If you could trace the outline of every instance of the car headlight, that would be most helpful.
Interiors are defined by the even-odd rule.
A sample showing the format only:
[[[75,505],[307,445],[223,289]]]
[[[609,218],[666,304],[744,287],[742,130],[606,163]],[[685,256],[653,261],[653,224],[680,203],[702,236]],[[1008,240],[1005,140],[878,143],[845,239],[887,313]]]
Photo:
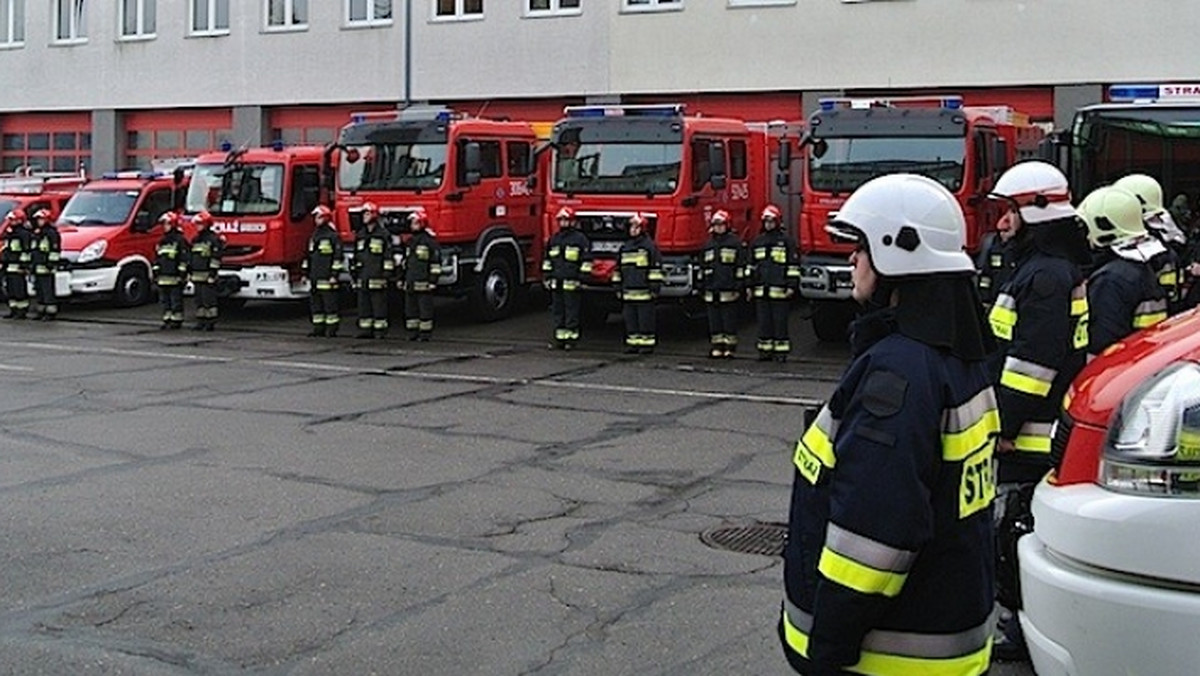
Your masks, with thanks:
[[[1200,365],[1186,361],[1167,368],[1128,395],[1110,425],[1100,469],[1099,484],[1115,491],[1161,496],[1200,498]]]
[[[101,258],[107,249],[107,240],[101,239],[93,242],[86,246],[81,252],[77,260],[78,263],[87,263]]]

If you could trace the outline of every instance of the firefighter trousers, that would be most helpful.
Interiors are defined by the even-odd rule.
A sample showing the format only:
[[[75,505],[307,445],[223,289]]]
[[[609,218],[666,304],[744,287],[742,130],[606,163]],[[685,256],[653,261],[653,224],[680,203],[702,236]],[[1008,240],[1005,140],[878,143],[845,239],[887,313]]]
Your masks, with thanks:
[[[630,348],[652,349],[656,346],[655,304],[654,300],[626,300],[623,304],[622,311],[626,329],[625,342],[626,346]]]
[[[196,302],[196,317],[198,322],[202,324],[214,324],[218,316],[218,291],[215,282],[195,282],[194,286]]]
[[[431,291],[418,291],[408,290],[405,294],[405,328],[410,334],[427,337],[432,333],[434,325],[434,299]]]
[[[577,290],[570,291],[560,290],[552,290],[551,309],[555,324],[555,330],[554,339],[559,345],[572,344],[579,339],[580,320],[582,304],[581,292]]]
[[[164,324],[177,325],[182,323],[184,318],[183,287],[179,282],[173,284],[159,285],[160,303],[163,309],[162,317]]]
[[[711,345],[724,351],[731,352],[735,350],[738,342],[738,327],[740,311],[740,304],[736,301],[728,302],[712,301],[707,304],[708,321]]]
[[[36,300],[40,307],[40,311],[43,316],[50,317],[57,315],[58,309],[55,282],[55,274],[37,274],[34,278],[34,284]]]
[[[4,279],[9,308],[13,313],[22,313],[28,310],[29,304],[28,282],[24,273],[5,273]]]
[[[360,330],[369,330],[382,333],[388,328],[388,291],[386,287],[377,289],[361,288],[357,291],[358,313],[358,326]]]
[[[310,305],[313,328],[321,328],[325,330],[331,335],[335,334],[340,322],[338,302],[338,289],[330,284],[327,288],[318,287],[310,296]]]
[[[757,347],[760,353],[780,355],[785,355],[790,352],[790,341],[788,331],[788,320],[791,304],[790,300],[784,299],[756,299],[756,310],[758,326],[758,340]]]

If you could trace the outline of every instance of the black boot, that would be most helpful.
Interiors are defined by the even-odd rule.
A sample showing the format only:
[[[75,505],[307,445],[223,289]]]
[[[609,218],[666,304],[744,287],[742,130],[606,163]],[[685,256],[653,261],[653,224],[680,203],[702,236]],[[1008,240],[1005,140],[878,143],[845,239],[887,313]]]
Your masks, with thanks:
[[[326,337],[333,338],[337,336],[338,332],[338,325],[334,324],[335,325],[328,325],[326,328]]]
[[[314,324],[311,330],[307,335],[309,337],[321,337],[325,336],[325,326],[322,324]]]
[[[215,330],[215,322],[211,320],[205,323],[204,327],[204,331],[211,332]]]

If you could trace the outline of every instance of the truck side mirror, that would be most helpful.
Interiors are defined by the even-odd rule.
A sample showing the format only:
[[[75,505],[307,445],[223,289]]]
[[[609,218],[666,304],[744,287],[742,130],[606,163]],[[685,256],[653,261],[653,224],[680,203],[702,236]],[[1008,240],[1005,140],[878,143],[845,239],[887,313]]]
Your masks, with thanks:
[[[780,137],[778,144],[778,151],[777,166],[780,172],[789,172],[791,163],[791,146],[786,137]]]
[[[726,166],[726,156],[724,143],[720,141],[713,141],[709,145],[710,182],[714,190],[721,190],[725,188],[727,183]]]
[[[482,162],[480,144],[472,141],[465,144],[464,149],[464,176],[466,185],[471,186],[478,185],[481,181],[481,168]]]

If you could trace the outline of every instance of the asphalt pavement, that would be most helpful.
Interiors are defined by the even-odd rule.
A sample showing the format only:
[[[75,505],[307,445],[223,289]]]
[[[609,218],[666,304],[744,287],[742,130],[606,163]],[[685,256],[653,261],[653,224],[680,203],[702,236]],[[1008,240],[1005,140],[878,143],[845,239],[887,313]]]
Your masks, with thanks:
[[[789,674],[774,633],[781,595],[781,560],[720,536],[747,531],[754,545],[767,545],[786,517],[791,477],[790,449],[801,431],[804,411],[829,395],[846,360],[845,347],[818,344],[799,313],[794,317],[796,353],[787,364],[707,360],[703,325],[677,312],[662,312],[661,349],[648,357],[622,354],[618,321],[587,329],[578,352],[548,351],[549,318],[536,306],[507,321],[477,325],[460,303],[441,303],[434,343],[305,338],[308,317],[302,305],[255,303],[224,315],[216,332],[159,331],[156,308],[111,309],[101,304],[67,305],[58,323],[0,321],[0,516],[0,674],[263,675],[371,674]],[[1030,674],[1028,668],[996,667],[992,674]]]

